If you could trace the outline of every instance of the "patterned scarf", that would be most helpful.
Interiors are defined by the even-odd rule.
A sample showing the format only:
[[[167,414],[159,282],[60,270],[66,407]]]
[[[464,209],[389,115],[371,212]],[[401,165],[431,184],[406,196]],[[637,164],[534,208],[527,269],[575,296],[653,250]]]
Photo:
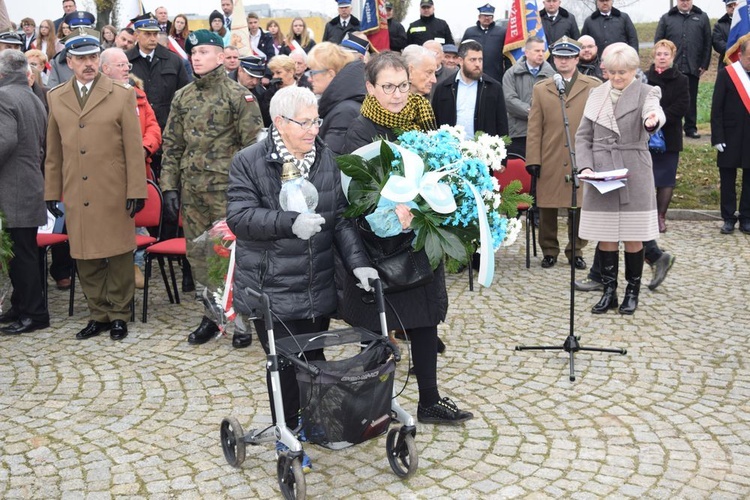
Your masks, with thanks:
[[[419,130],[423,131],[428,130],[433,130],[437,128],[435,116],[429,101],[425,98],[417,94],[410,93],[405,106],[399,113],[394,113],[384,109],[374,96],[368,94],[365,99],[361,108],[361,114],[375,123],[389,129],[399,129],[404,131]]]
[[[296,166],[304,178],[308,178],[310,170],[316,158],[316,148],[314,143],[310,152],[307,152],[302,159],[299,159],[289,152],[282,139],[278,130],[273,126],[271,133],[275,148],[284,163],[291,162]]]

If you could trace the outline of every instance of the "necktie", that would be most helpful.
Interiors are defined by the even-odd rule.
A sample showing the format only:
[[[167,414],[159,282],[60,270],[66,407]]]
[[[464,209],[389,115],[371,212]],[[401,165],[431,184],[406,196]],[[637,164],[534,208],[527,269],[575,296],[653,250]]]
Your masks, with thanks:
[[[530,68],[530,73],[531,71],[532,76],[536,77],[537,76],[539,72],[539,68]]]
[[[154,55],[150,54],[148,55],[147,56],[147,60],[149,65],[151,65],[151,64],[153,60],[153,56]]]
[[[86,86],[82,86],[80,90],[82,99],[86,99],[88,91],[88,89]]]
[[[556,16],[551,16],[550,19],[553,23],[554,22],[556,18]]]
[[[225,20],[226,27],[231,30],[231,19],[230,17],[226,17]]]
[[[346,21],[343,21],[342,24],[342,28],[344,28],[345,29],[347,25]]]

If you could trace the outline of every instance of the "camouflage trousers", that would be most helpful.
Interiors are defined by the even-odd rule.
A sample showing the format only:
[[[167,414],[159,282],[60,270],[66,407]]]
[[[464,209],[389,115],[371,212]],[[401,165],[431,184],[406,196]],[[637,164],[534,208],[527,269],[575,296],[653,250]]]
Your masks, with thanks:
[[[188,188],[182,188],[181,197],[183,230],[186,240],[187,254],[192,270],[195,281],[212,292],[216,289],[216,285],[210,285],[208,278],[207,251],[211,245],[194,241],[205,232],[209,230],[214,223],[226,217],[226,189],[211,191],[194,191]],[[196,294],[202,294],[202,287],[196,287]]]

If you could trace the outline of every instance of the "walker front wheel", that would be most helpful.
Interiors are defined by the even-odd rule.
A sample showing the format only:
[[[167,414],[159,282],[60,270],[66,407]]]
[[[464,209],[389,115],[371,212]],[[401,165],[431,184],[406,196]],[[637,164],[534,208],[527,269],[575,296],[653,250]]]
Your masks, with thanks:
[[[245,451],[246,447],[245,443],[243,429],[235,417],[228,417],[222,420],[220,428],[220,434],[221,444],[224,456],[228,463],[235,468],[239,468],[245,459]]]
[[[302,500],[306,498],[306,484],[304,475],[302,470],[301,459],[298,457],[290,460],[286,453],[281,453],[277,460],[277,473],[278,483],[283,497],[287,500]]]
[[[403,434],[397,429],[391,429],[388,434],[386,440],[386,447],[389,464],[396,475],[401,478],[407,478],[412,476],[416,471],[418,467],[418,456],[414,436],[409,433]]]

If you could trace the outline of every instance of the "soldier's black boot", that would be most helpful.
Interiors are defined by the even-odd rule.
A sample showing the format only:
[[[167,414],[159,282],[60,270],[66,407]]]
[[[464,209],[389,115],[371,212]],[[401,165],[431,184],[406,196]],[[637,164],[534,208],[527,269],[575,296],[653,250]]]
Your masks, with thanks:
[[[183,262],[182,292],[186,293],[195,291],[195,286],[192,274],[192,270],[189,261],[185,258]]]
[[[593,306],[591,310],[593,314],[605,314],[608,310],[617,308],[618,304],[617,293],[616,294],[617,284],[619,253],[618,251],[603,251],[599,250],[602,284],[604,288],[603,294],[598,303]]]
[[[192,345],[199,345],[207,342],[219,332],[218,326],[211,320],[204,316],[199,327],[188,336],[188,343]]]
[[[635,311],[638,304],[639,293],[644,262],[644,253],[642,249],[640,252],[631,253],[625,252],[625,273],[627,284],[625,295],[622,303],[619,308],[619,314],[632,315]]]

